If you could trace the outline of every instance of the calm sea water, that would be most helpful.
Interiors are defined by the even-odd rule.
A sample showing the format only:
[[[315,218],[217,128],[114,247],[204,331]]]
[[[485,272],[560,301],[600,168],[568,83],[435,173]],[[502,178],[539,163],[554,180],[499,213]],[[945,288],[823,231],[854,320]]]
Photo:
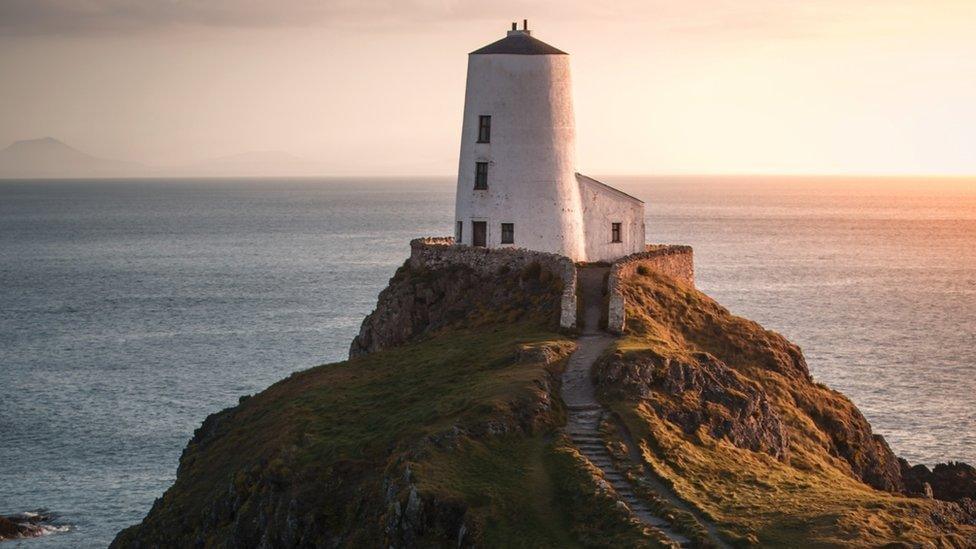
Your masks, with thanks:
[[[451,233],[454,187],[449,180],[233,180],[0,182],[0,514],[49,508],[70,531],[19,543],[28,548],[105,546],[119,529],[139,521],[173,480],[179,454],[201,419],[295,371],[343,358],[363,316],[372,309],[377,294],[408,254],[409,238]],[[915,462],[976,459],[976,180],[773,178],[613,178],[605,179],[648,202],[648,240],[694,245],[699,287],[734,311],[780,332],[803,347],[816,379],[848,394],[899,454]]]

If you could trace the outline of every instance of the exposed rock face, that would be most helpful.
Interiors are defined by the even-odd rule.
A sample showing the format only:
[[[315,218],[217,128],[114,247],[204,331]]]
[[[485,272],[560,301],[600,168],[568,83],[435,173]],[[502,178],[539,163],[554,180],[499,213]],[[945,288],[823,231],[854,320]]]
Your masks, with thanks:
[[[958,502],[965,499],[969,499],[971,504],[976,498],[976,468],[968,464],[960,462],[951,462],[938,464],[931,470],[922,464],[911,466],[905,459],[899,459],[902,477],[904,481],[906,493],[917,495],[927,495],[941,500]]]
[[[28,538],[41,536],[49,532],[45,528],[45,523],[49,523],[52,517],[45,513],[39,512],[37,513],[28,513],[6,516],[0,515],[0,541]]]
[[[13,521],[4,516],[0,516],[0,541],[6,540],[10,540],[41,535],[40,528],[32,525]]]
[[[800,348],[779,334],[763,329],[759,324],[736,316],[700,292],[655,273],[635,273],[621,281],[621,290],[628,305],[628,335],[652,342],[648,349],[613,357],[599,375],[605,390],[623,389],[633,397],[645,399],[660,415],[689,433],[704,425],[712,436],[723,438],[742,448],[764,452],[787,461],[792,436],[810,437],[809,433],[791,433],[786,416],[812,422],[819,428],[818,443],[826,445],[827,453],[846,462],[853,476],[876,488],[894,492],[902,491],[901,474],[897,459],[882,437],[873,433],[867,420],[845,396],[813,382]]]
[[[760,386],[747,380],[709,353],[699,353],[689,361],[667,358],[649,350],[635,355],[616,354],[596,373],[598,384],[606,391],[621,391],[631,398],[645,399],[659,415],[678,426],[688,435],[703,428],[713,437],[727,439],[741,448],[767,453],[779,459],[787,459],[789,451],[788,437],[779,414],[770,404],[767,395]],[[668,398],[655,398],[666,394]]]
[[[561,278],[538,263],[531,263],[516,272],[503,266],[493,273],[458,264],[445,264],[435,270],[407,261],[396,273],[387,287],[380,293],[375,311],[364,319],[360,331],[351,344],[350,358],[399,345],[418,337],[444,328],[463,324],[468,327],[501,320],[509,322],[526,319],[533,319],[558,328],[563,287]]]
[[[538,263],[494,272],[447,263],[434,268],[408,262],[393,278],[350,349],[356,359],[299,372],[232,408],[207,417],[182,454],[176,481],[141,523],[120,532],[112,547],[406,547],[565,546],[572,539],[589,546],[641,546],[631,542],[613,543],[625,526],[595,503],[591,474],[577,468],[583,457],[566,447],[552,455],[552,433],[563,420],[556,372],[575,344],[550,328],[558,327],[564,279]],[[648,282],[622,281],[627,305],[627,331],[617,350],[598,363],[593,371],[602,399],[609,400],[635,435],[643,427],[637,447],[685,485],[681,497],[700,502],[743,543],[880,546],[893,540],[910,540],[912,545],[965,546],[976,531],[976,470],[964,464],[944,464],[932,469],[900,463],[852,403],[842,395],[812,381],[800,349],[781,336],[735,316],[690,286],[634,271]],[[523,543],[523,536],[492,544],[500,529],[518,523],[566,529],[543,543]],[[890,492],[927,493],[945,501],[899,497],[867,490],[860,481]],[[559,491],[518,503],[524,493],[543,494],[555,484]],[[850,489],[839,503],[837,485],[846,483]]]
[[[470,504],[451,490],[437,489],[437,465],[429,465],[430,455],[461,454],[469,447],[492,444],[499,440],[539,438],[555,429],[558,419],[552,364],[564,359],[573,345],[530,323],[516,326],[493,325],[481,333],[459,330],[409,347],[294,374],[257,395],[241,399],[239,405],[208,417],[196,432],[181,457],[176,482],[154,505],[143,522],[120,532],[112,547],[213,546],[244,547],[467,547],[484,544],[479,530],[485,519],[473,519]],[[529,330],[537,330],[536,339],[518,346],[514,342]],[[428,466],[423,479],[414,478],[410,465]]]
[[[818,385],[798,383],[791,389],[797,406],[808,415],[826,436],[830,444],[828,449],[831,454],[841,458],[849,464],[854,475],[875,488],[891,492],[900,492],[904,489],[898,460],[883,437],[873,433],[870,424],[853,403],[839,393]]]

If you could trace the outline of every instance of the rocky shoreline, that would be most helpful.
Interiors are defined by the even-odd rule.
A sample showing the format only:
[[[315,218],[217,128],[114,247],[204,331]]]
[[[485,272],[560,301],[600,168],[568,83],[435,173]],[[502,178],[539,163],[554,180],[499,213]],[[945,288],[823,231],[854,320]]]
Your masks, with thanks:
[[[67,530],[67,526],[54,524],[56,517],[52,514],[44,510],[7,515],[0,515],[0,542],[14,540],[37,537]]]

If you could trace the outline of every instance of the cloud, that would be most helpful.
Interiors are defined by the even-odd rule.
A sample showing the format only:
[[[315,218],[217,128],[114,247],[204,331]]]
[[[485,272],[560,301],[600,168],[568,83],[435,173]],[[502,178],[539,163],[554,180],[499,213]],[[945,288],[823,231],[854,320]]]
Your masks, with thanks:
[[[431,24],[459,19],[507,19],[529,10],[524,2],[504,1],[488,3],[468,0],[209,0],[0,0],[0,33],[10,35],[100,33],[119,33],[179,27],[239,27],[248,28],[302,26],[327,26],[360,28]],[[554,0],[545,0],[531,5],[531,11],[567,15],[578,15],[582,12],[599,13],[604,10],[566,6]]]
[[[847,0],[824,0],[817,2],[785,2],[779,0],[618,0],[603,2],[588,0],[496,0],[488,3],[483,0],[0,0],[0,35],[120,34],[179,28],[254,28],[299,27],[344,28],[362,30],[408,30],[424,25],[434,27],[465,21],[507,21],[528,17],[532,20],[635,24],[645,26],[650,31],[691,35],[816,33],[845,22],[869,24],[895,19],[901,28],[916,23],[918,13],[932,15],[954,9],[962,16],[972,16],[972,0],[887,0],[883,2],[851,2]]]
[[[498,0],[491,2],[479,0],[88,0],[0,0],[0,34],[28,35],[36,34],[124,33],[187,27],[220,27],[243,28],[320,26],[325,27],[382,28],[448,24],[461,20],[508,20],[526,17],[550,20],[641,21],[655,27],[667,27],[671,21],[692,28],[712,29],[729,23],[753,25],[764,25],[783,20],[784,14],[797,11],[787,3],[771,0],[753,0],[749,2],[733,2],[729,0],[699,0],[691,2],[674,2],[670,0],[618,0],[610,2],[559,0]]]

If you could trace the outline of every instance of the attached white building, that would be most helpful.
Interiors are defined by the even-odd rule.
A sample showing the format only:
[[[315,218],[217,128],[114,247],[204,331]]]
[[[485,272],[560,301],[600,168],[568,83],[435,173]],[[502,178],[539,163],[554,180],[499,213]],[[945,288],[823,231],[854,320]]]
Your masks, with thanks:
[[[576,171],[575,128],[569,61],[569,55],[531,36],[525,25],[518,31],[514,23],[506,37],[469,54],[456,200],[455,237],[458,244],[492,247],[510,246],[561,254],[579,262],[609,261],[645,250],[644,202]]]

